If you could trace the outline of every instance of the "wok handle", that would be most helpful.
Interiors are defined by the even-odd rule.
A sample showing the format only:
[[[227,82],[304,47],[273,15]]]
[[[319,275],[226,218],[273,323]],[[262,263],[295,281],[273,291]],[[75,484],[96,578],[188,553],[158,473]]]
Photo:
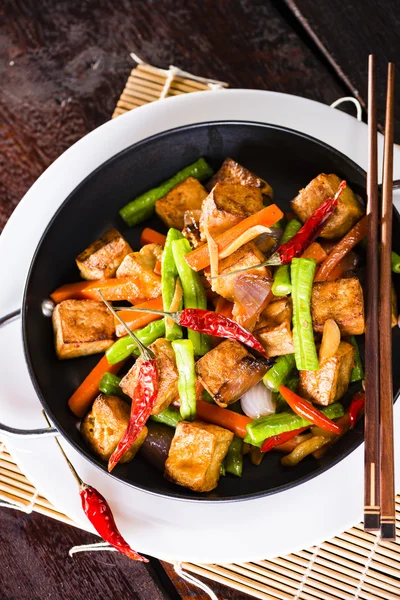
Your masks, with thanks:
[[[55,427],[40,428],[28,430],[10,427],[6,424],[0,423],[0,433],[7,436],[29,438],[48,437],[52,437],[60,434]],[[0,327],[7,325],[21,315],[21,309],[18,309],[7,314],[0,318]]]

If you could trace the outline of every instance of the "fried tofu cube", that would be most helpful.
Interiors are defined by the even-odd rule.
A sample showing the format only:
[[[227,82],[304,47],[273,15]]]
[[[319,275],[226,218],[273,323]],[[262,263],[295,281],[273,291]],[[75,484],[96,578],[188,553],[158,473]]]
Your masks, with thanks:
[[[286,297],[276,299],[270,303],[262,313],[256,330],[255,335],[265,348],[267,355],[271,357],[294,353],[293,337],[291,329],[292,311],[292,306],[291,299]]]
[[[221,182],[216,184],[202,204],[200,223],[201,240],[206,241],[206,228],[208,228],[209,234],[214,238],[221,234],[247,217],[259,211],[263,208],[263,203],[262,194],[259,188],[246,186],[236,183],[231,183]]]
[[[115,229],[110,229],[98,240],[94,242],[86,249],[77,256],[76,262],[82,277],[87,280],[96,280],[114,277],[119,266],[126,255],[133,250],[120,233]]]
[[[67,359],[104,352],[114,343],[114,318],[107,308],[101,301],[87,300],[75,300],[71,299],[58,303],[53,311],[52,320],[55,338],[55,346],[58,359]]]
[[[184,229],[184,215],[186,211],[193,210],[197,210],[201,209],[202,203],[207,196],[207,191],[199,181],[193,177],[189,177],[170,190],[164,197],[156,201],[155,209],[157,214],[164,222],[168,227],[180,230]]]
[[[351,344],[341,341],[337,350],[334,356],[321,362],[318,370],[312,371],[300,371],[299,390],[299,395],[317,404],[325,406],[337,401],[346,393],[349,385],[352,369],[354,365],[354,348]]]
[[[158,248],[162,249],[156,244],[150,244],[145,246],[138,252],[133,252],[126,255],[118,269],[116,274],[118,278],[130,277],[134,277],[137,289],[136,296],[129,299],[135,301],[156,298],[161,295],[161,277],[154,272],[155,265],[158,259],[156,255],[160,255]],[[148,248],[149,245],[153,248]]]
[[[246,392],[257,384],[266,372],[267,368],[264,360],[253,357],[242,344],[234,340],[226,340],[200,358],[196,364],[196,372],[201,383],[219,405],[224,407],[235,402]]]
[[[222,461],[226,455],[230,444],[233,438],[233,433],[219,426],[198,421],[191,422],[181,421],[178,425],[170,447],[169,454],[165,464],[165,477],[175,483],[197,492],[209,492],[217,486],[220,475],[220,468]]]
[[[259,189],[263,195],[268,196],[271,200],[273,197],[273,190],[270,184],[247,169],[232,159],[227,157],[218,171],[209,182],[207,188],[211,190],[218,182],[223,182],[227,183],[240,184],[247,187],[254,187]]]
[[[395,327],[398,323],[398,317],[397,300],[396,291],[392,281],[391,292],[391,317],[392,315],[391,321],[392,327]]]
[[[325,321],[329,318],[335,320],[340,329],[342,336],[351,335],[359,335],[363,333],[365,328],[363,291],[359,280],[354,277],[349,278],[342,278],[331,281],[314,283],[312,291],[311,304],[311,310],[314,330],[318,332],[322,332]]]
[[[80,431],[91,450],[103,461],[108,461],[125,432],[128,426],[130,415],[130,408],[127,402],[115,396],[108,396],[101,393],[96,399],[91,409],[82,422]],[[121,464],[132,460],[146,438],[148,430],[145,426],[136,440],[120,460]]]
[[[241,269],[247,268],[259,264],[265,260],[263,253],[258,248],[255,243],[252,241],[245,244],[225,259],[219,261],[219,275],[226,274]],[[235,280],[242,275],[239,273],[231,276],[218,278],[212,281],[212,290],[231,302],[235,302]],[[266,267],[260,267],[247,271],[245,275],[256,274],[267,278],[268,274]],[[210,281],[210,270],[208,267],[205,271],[206,276]]]
[[[178,373],[176,365],[175,354],[170,342],[164,338],[160,338],[150,345],[150,349],[154,352],[159,376],[159,387],[156,402],[151,414],[158,414],[166,408],[179,397],[178,386]],[[122,379],[120,383],[120,386],[124,393],[132,397],[136,386],[138,374],[143,360],[140,356],[134,365]]]
[[[320,206],[324,200],[334,197],[342,180],[337,175],[333,174],[326,175],[322,173],[310,182],[306,187],[302,189],[291,203],[292,208],[296,215],[303,223],[308,219],[312,212]],[[356,196],[348,185],[346,186],[338,201],[338,205],[336,209],[321,232],[320,236],[327,239],[338,238],[344,236],[363,215],[364,211]]]

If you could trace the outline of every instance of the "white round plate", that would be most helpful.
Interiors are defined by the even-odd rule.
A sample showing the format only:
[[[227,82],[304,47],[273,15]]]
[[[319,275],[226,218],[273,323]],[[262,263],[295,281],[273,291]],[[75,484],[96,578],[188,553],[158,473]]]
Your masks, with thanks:
[[[246,562],[287,554],[330,538],[358,522],[362,514],[363,486],[363,446],[338,464],[316,478],[290,490],[260,499],[228,503],[200,503],[161,498],[132,488],[111,478],[85,460],[63,439],[63,445],[82,478],[97,488],[109,500],[122,533],[136,550],[162,559],[212,563]],[[2,283],[0,295],[0,316],[20,306],[25,279],[33,253],[49,220],[63,201],[84,178],[110,157],[136,142],[162,131],[191,123],[222,120],[248,120],[281,125],[310,134],[338,149],[364,168],[367,164],[367,128],[354,118],[322,104],[301,98],[272,92],[245,90],[225,90],[185,95],[146,105],[105,124],[78,142],[53,163],[31,188],[17,207],[0,238],[0,250],[2,258]],[[7,446],[21,469],[43,495],[75,521],[90,529],[81,509],[76,485],[53,438],[30,440],[6,438]],[[11,426],[36,427],[44,425],[41,406],[30,381],[23,355],[20,321],[16,321],[1,330],[0,363],[0,419]],[[400,152],[395,149],[395,176],[400,179]],[[396,427],[399,427],[400,401],[395,406]],[[400,466],[400,443],[396,444],[396,463]],[[400,478],[397,472],[397,489],[400,489]]]

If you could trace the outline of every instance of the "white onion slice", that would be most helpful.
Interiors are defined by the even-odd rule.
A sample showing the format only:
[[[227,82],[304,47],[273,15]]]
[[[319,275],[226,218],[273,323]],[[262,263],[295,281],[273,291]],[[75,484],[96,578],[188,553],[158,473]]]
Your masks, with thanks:
[[[276,406],[276,401],[272,392],[265,385],[261,380],[257,385],[252,388],[241,397],[241,407],[244,413],[249,417],[254,419],[262,416],[266,416],[275,412]]]

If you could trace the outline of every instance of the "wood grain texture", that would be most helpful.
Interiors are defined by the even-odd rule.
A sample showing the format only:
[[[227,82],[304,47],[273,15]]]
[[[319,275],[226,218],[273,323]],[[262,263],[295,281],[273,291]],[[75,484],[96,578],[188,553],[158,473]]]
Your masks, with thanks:
[[[146,61],[164,68],[173,63],[188,71],[229,82],[231,86],[276,90],[299,95],[330,103],[344,94],[344,88],[332,77],[324,64],[313,54],[281,16],[271,0],[188,0],[184,2],[173,0],[121,0],[117,2],[106,0],[6,0],[0,6],[0,38],[3,51],[0,67],[0,227],[4,224],[19,200],[43,170],[71,145],[91,130],[109,119],[133,64],[128,52],[134,51]]]
[[[327,2],[315,2],[315,0],[284,0],[324,55],[335,69],[350,93],[358,97],[365,107],[367,102],[368,54],[372,53],[376,55],[377,63],[377,92],[379,129],[383,131],[385,108],[386,80],[386,63],[398,59],[400,43],[399,37],[400,21],[399,3],[395,0],[363,0],[359,2],[342,2],[338,0],[331,0]],[[400,143],[400,119],[397,118],[395,126],[395,142]],[[396,84],[396,97],[400,99],[400,77]]]

